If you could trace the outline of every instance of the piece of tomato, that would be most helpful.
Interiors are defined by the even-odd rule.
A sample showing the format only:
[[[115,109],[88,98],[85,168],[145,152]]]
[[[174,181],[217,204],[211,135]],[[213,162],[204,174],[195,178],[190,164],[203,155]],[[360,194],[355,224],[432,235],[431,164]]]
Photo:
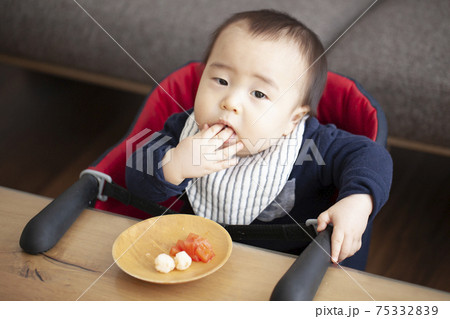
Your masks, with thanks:
[[[192,258],[195,256],[195,253],[197,246],[196,242],[191,240],[185,240],[184,243],[185,249],[184,249],[188,255]]]
[[[215,255],[213,251],[207,247],[208,246],[203,243],[199,245],[196,250],[196,254],[202,262],[206,263],[210,261]]]
[[[203,238],[197,234],[190,233],[185,240],[178,240],[176,245],[171,248],[170,253],[174,257],[179,251],[184,251],[191,257],[193,261],[201,261],[206,263],[210,261],[215,255],[213,251],[211,244],[206,240],[208,239]]]
[[[178,253],[182,251],[176,246],[173,246],[170,251],[170,255],[173,256],[174,256]]]
[[[188,238],[187,236],[187,240],[192,240],[196,241],[194,240],[201,238],[198,234],[193,233],[189,233]]]
[[[183,240],[178,240],[177,243],[176,247],[181,251],[184,251],[185,249],[185,245]]]

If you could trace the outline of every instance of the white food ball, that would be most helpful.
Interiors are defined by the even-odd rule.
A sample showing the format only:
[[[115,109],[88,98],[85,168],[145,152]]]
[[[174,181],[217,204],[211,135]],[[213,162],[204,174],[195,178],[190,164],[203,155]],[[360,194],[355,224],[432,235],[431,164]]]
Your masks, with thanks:
[[[156,270],[163,273],[167,273],[171,271],[175,268],[175,263],[172,257],[164,253],[158,255],[155,260],[155,266]]]
[[[182,252],[177,253],[174,259],[175,261],[176,268],[179,270],[184,270],[190,267],[190,266],[192,262],[192,258],[184,251],[180,251]]]

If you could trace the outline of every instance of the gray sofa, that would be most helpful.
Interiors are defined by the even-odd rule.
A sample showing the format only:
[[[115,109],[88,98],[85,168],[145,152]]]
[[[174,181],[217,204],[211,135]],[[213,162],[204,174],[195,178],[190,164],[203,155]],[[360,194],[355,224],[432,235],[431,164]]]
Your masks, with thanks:
[[[346,75],[358,80],[382,105],[388,118],[390,144],[410,142],[427,147],[432,144],[447,152],[450,145],[450,84],[449,73],[450,59],[449,24],[450,2],[446,0],[337,0],[277,0],[230,0],[226,1],[204,0],[49,0],[45,1],[23,0],[5,0],[0,3],[0,62],[7,62],[58,74],[143,93],[169,73],[189,61],[201,59],[211,31],[233,12],[262,8],[273,8],[288,12],[316,31],[326,47],[330,70]]]

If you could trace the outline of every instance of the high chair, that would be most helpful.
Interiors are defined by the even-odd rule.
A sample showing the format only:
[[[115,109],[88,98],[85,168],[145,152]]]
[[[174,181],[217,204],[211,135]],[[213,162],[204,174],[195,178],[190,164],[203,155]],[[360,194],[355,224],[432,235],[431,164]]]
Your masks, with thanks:
[[[91,207],[144,220],[152,216],[180,210],[182,202],[174,199],[161,203],[151,203],[133,196],[126,190],[125,179],[125,170],[127,157],[149,139],[152,134],[162,129],[165,121],[171,114],[192,108],[200,79],[203,71],[203,64],[196,62],[192,62],[175,71],[165,79],[149,94],[125,137],[99,157],[94,163],[81,173],[80,179],[33,218],[25,227],[20,240],[20,245],[24,251],[35,254],[49,250],[53,247],[85,208]],[[387,124],[383,111],[377,102],[356,81],[333,72],[328,72],[326,87],[317,109],[317,118],[323,124],[331,123],[342,129],[355,134],[366,136],[385,147],[387,138]],[[310,291],[315,292],[329,262],[329,257],[318,248],[310,245],[305,251],[311,261],[321,254],[321,267],[312,265],[301,271],[305,278],[316,277],[313,289],[307,292],[308,297],[302,297],[302,293],[294,292],[294,299],[310,298]],[[314,227],[308,225],[303,230],[294,224],[277,226],[284,233],[293,231],[295,236],[312,237],[316,235]],[[370,223],[363,237],[364,247],[359,253],[362,264],[354,268],[363,269],[367,258],[371,227]],[[329,252],[329,230],[317,235],[315,245],[320,241]],[[285,290],[276,288],[272,299],[288,299],[291,294],[286,297]],[[272,236],[263,227],[252,233],[257,236]],[[240,231],[224,225],[235,241]],[[306,263],[298,261],[307,257],[303,253],[294,265],[300,262],[302,268]],[[290,274],[299,272],[290,270],[287,275],[292,278]],[[311,270],[315,275],[311,275]]]

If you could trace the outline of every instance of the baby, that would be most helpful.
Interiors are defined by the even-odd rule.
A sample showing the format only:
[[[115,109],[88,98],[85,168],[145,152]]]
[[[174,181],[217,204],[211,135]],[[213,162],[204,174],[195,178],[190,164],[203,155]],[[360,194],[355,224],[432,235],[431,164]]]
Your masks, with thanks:
[[[392,162],[388,152],[367,138],[342,131],[331,125],[321,125],[313,116],[326,83],[327,69],[323,47],[315,34],[298,21],[286,14],[270,10],[236,13],[217,29],[204,60],[204,69],[196,96],[193,111],[171,115],[160,134],[171,138],[153,152],[154,174],[150,175],[127,166],[127,188],[137,195],[159,202],[185,192],[195,214],[226,224],[287,223],[300,222],[310,218],[318,218],[318,231],[324,230],[328,224],[333,224],[331,257],[334,262],[340,262],[356,253],[361,248],[363,235],[368,224],[387,200],[392,177]],[[315,161],[299,157],[305,144],[314,146]],[[330,205],[329,199],[337,187],[339,191],[336,203]],[[156,144],[159,139],[153,139],[144,149]],[[361,268],[361,260],[352,267]]]

